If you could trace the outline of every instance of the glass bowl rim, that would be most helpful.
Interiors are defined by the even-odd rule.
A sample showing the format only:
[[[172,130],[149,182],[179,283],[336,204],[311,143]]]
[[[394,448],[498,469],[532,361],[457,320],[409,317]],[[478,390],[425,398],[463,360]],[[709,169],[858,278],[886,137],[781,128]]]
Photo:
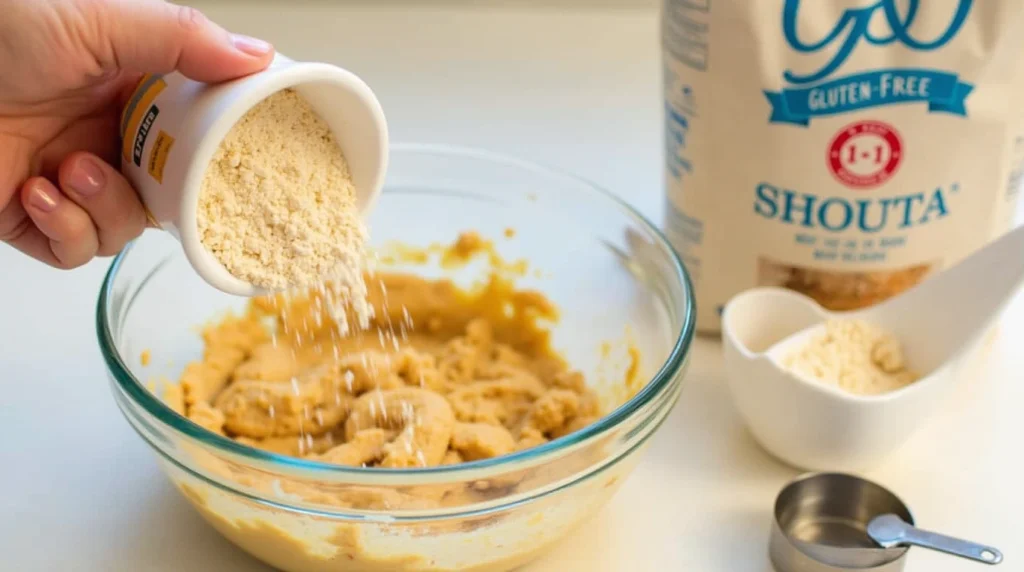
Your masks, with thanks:
[[[678,254],[661,231],[633,207],[614,194],[584,178],[547,165],[477,148],[438,144],[399,143],[391,145],[390,153],[430,153],[502,164],[584,188],[600,200],[610,201],[617,210],[645,230],[668,255],[684,293],[683,316],[682,324],[669,355],[645,385],[631,398],[592,424],[577,431],[532,448],[497,457],[451,465],[400,469],[343,466],[278,454],[247,446],[203,428],[171,409],[130,372],[118,350],[111,331],[107,306],[113,295],[113,285],[123,261],[135,245],[134,240],[115,256],[103,279],[97,301],[95,326],[101,353],[110,373],[117,385],[131,401],[174,432],[181,433],[218,452],[241,457],[248,461],[278,465],[288,470],[332,476],[355,475],[421,476],[447,474],[515,466],[517,462],[532,461],[574,446],[604,434],[618,426],[667,390],[685,362],[695,335],[696,312],[692,281]]]

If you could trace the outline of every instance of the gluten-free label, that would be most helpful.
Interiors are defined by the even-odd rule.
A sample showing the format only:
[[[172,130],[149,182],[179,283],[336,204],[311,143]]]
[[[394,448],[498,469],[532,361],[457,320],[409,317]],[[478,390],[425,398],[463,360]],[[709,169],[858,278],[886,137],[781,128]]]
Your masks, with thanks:
[[[141,159],[142,149],[140,145],[144,145],[149,129],[160,110],[153,103],[167,85],[162,76],[156,75],[146,75],[142,79],[125,108],[122,116],[121,127],[123,160],[128,161],[133,161],[137,166],[141,166]]]
[[[147,163],[147,171],[150,176],[159,183],[163,184],[163,175],[165,166],[170,152],[176,139],[160,129],[152,146]]]

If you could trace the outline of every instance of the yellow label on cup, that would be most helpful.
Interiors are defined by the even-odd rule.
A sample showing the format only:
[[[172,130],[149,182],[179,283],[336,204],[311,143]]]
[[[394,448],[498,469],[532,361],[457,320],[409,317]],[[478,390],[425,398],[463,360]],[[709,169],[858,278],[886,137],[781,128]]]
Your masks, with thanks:
[[[162,184],[164,168],[175,139],[164,131],[160,130],[151,149],[147,165],[147,172],[153,179]]]
[[[141,168],[142,150],[149,132],[149,128],[159,113],[159,109],[153,103],[157,97],[167,86],[163,76],[148,74],[143,77],[124,110],[122,116],[121,127],[123,160],[133,162]]]

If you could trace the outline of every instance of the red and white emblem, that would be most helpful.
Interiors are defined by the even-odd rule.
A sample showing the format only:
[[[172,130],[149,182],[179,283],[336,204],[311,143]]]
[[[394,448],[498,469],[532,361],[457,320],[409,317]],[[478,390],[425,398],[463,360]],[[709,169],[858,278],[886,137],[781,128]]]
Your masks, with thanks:
[[[901,163],[903,155],[901,139],[893,127],[883,122],[867,120],[858,122],[845,127],[836,134],[829,145],[827,156],[827,165],[834,176],[846,186],[856,189],[865,189],[878,186],[893,176]]]

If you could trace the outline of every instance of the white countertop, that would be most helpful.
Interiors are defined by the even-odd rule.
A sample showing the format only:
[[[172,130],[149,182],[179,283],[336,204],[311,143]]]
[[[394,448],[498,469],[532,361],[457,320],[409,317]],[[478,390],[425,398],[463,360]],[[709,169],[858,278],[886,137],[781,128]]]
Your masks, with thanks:
[[[661,206],[660,68],[656,14],[646,0],[634,7],[544,8],[527,1],[521,9],[472,8],[467,1],[447,8],[422,9],[409,4],[332,8],[329,3],[284,2],[275,7],[243,2],[191,2],[237,30],[266,37],[291,57],[332,60],[362,75],[381,97],[394,139],[474,145],[542,161],[584,175],[620,194],[659,223]],[[202,521],[161,475],[150,452],[122,418],[111,398],[93,330],[94,303],[108,260],[68,273],[45,269],[0,244],[0,377],[4,392],[0,405],[0,553],[1,569],[15,571],[246,571],[267,569],[232,546]],[[763,454],[741,426],[723,385],[719,344],[700,339],[680,403],[654,440],[643,462],[606,509],[528,572],[625,571],[770,572],[766,551],[772,501],[782,485],[798,473]],[[1019,298],[1008,312],[990,354],[936,418],[890,463],[868,476],[890,487],[908,502],[921,525],[997,546],[1007,554],[1002,570],[1024,570],[1024,530],[1017,517],[1024,509],[1021,438],[1024,434],[1024,298]],[[914,549],[906,569],[911,572],[969,571],[978,565]]]

